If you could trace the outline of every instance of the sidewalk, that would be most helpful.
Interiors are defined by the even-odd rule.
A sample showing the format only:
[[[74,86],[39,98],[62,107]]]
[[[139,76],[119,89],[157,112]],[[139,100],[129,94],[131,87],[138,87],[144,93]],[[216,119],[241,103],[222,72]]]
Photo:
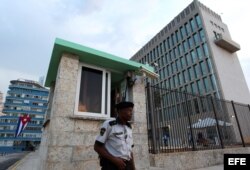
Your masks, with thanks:
[[[220,165],[218,165],[204,168],[196,169],[194,170],[223,170],[224,169],[224,165],[222,164]]]
[[[16,163],[7,170],[38,170],[39,164],[39,152],[38,150],[34,152],[32,152],[27,155],[21,160]],[[204,168],[196,169],[194,170],[223,170],[223,164],[219,165]],[[166,169],[162,168],[151,167],[150,170],[164,170]]]

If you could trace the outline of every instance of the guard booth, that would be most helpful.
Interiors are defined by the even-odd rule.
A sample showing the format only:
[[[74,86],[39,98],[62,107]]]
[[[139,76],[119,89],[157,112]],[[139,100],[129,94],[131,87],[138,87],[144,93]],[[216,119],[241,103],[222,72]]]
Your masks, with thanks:
[[[42,139],[39,151],[41,164],[39,169],[82,169],[100,169],[98,157],[93,148],[95,137],[99,134],[99,129],[103,121],[116,117],[116,113],[114,108],[115,104],[123,100],[134,101],[134,113],[132,122],[134,143],[134,155],[137,169],[148,169],[149,165],[147,131],[146,106],[144,77],[157,78],[158,76],[151,67],[106,53],[77,44],[60,39],[56,39],[52,53],[45,84],[45,86],[50,88],[49,103],[43,130]]]

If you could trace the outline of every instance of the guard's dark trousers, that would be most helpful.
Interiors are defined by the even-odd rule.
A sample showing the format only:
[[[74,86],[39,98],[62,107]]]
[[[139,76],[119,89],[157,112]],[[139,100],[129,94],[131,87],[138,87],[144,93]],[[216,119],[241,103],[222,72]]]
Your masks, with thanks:
[[[108,159],[102,158],[100,160],[100,166],[103,168],[100,170],[119,170],[119,168],[110,161]],[[126,166],[125,170],[134,170],[133,168],[133,164],[131,159],[130,161],[125,161],[126,165]]]

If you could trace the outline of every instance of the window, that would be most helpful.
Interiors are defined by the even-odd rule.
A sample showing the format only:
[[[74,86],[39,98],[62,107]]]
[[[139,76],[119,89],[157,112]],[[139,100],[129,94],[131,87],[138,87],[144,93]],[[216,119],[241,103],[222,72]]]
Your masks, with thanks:
[[[174,76],[175,85],[178,86],[179,84],[179,77],[178,76]]]
[[[200,64],[202,75],[205,75],[207,72],[206,66],[204,62],[202,62],[204,61],[200,62]]]
[[[162,67],[163,66],[165,66],[165,59],[164,54],[161,58]]]
[[[205,56],[207,56],[208,58],[209,54],[208,48],[206,43],[203,44],[203,49]]]
[[[176,45],[176,38],[174,34],[171,34],[172,45],[173,47],[175,43]]]
[[[172,69],[171,65],[169,65],[167,66],[169,75],[173,74],[172,73]]]
[[[196,27],[196,25],[193,19],[191,19],[190,22],[192,30],[193,31],[195,31]]]
[[[199,28],[202,26],[202,23],[199,15],[196,15],[195,18],[197,25]]]
[[[206,92],[210,92],[211,90],[211,86],[209,82],[207,77],[203,78],[203,80],[205,87]]]
[[[179,50],[176,48],[174,48],[174,53],[175,53],[174,57],[175,59],[178,55],[179,57]],[[173,58],[172,57],[172,59],[173,59]]]
[[[168,37],[167,40],[168,49],[170,49],[170,46],[172,42],[171,41],[170,37]]]
[[[212,65],[210,60],[209,57],[206,61],[208,68],[208,72],[210,72],[211,74],[212,70]]]
[[[183,70],[185,71],[183,73],[185,82],[188,82],[190,80],[188,75],[187,70]]]
[[[162,42],[161,44],[160,42],[160,54],[164,53],[163,52]]]
[[[99,68],[83,64],[80,64],[79,68],[78,81],[78,85],[77,89],[75,113],[77,115],[85,115],[92,116],[105,117],[109,117],[110,115],[110,78],[110,72],[109,72],[104,69]]]
[[[198,93],[197,87],[195,83],[191,83],[192,93],[197,94],[197,91]]]
[[[174,77],[170,78],[171,88],[170,86],[171,89],[175,88],[174,79],[172,78]]]
[[[169,53],[166,53],[165,56],[165,63],[168,64],[169,60],[170,62]]]
[[[178,76],[180,83],[181,86],[183,83],[183,77],[182,73],[179,73]]]
[[[195,63],[197,60],[197,56],[194,50],[191,51],[192,62]]]
[[[174,74],[177,70],[176,69],[176,65],[174,61],[171,65],[172,67],[173,72]]]
[[[197,54],[199,59],[202,59],[202,52],[200,47],[198,47],[196,48]]]
[[[188,70],[190,79],[193,80],[194,78],[194,72],[192,68],[189,68]]]
[[[188,45],[187,41],[184,41],[183,44],[184,48],[184,52],[187,52],[188,50]]]
[[[199,43],[199,39],[198,34],[195,33],[193,36],[194,38],[195,45],[198,45]]]
[[[216,86],[217,88],[215,77],[216,76],[212,75],[210,76],[211,82],[213,89],[217,89]]]
[[[176,60],[177,70],[178,71],[182,69],[180,60]]]
[[[205,37],[204,30],[202,28],[199,32],[200,38],[202,42],[205,42],[206,38]]]
[[[180,39],[179,34],[179,32],[177,30],[175,33],[176,39],[177,44],[178,43]]]
[[[197,83],[200,95],[201,94],[205,93],[204,92],[204,89],[202,85],[202,81],[200,80],[198,80]]]
[[[174,54],[174,50],[171,50],[170,53],[170,60],[168,61],[170,61],[175,58]]]
[[[180,28],[181,32],[182,39],[186,36],[186,32],[184,27],[182,27]]]
[[[189,53],[185,55],[186,61],[187,61],[187,65],[191,65],[192,63],[192,61]]]
[[[188,38],[189,47],[192,48],[194,44],[193,45],[193,40],[191,36],[190,38]]]
[[[195,72],[195,77],[197,78],[201,76],[201,72],[199,66],[200,65],[196,65],[194,66]]]
[[[182,44],[179,44],[178,46],[179,54],[181,55],[183,53],[183,49]]]
[[[184,68],[186,66],[186,62],[184,57],[181,57],[180,59],[181,63],[181,67]]]
[[[165,78],[169,76],[167,67],[164,67],[165,74],[164,72],[165,75]]]
[[[189,33],[191,33],[191,31],[189,23],[186,23],[185,26],[185,28],[188,36]]]
[[[164,52],[166,52],[167,47],[166,40],[164,40],[163,43]]]

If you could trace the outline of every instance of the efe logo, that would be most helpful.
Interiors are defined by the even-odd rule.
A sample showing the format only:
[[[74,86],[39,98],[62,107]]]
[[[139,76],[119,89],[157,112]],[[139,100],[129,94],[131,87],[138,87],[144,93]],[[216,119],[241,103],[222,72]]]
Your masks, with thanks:
[[[250,168],[250,154],[224,154],[224,170],[249,170]]]

